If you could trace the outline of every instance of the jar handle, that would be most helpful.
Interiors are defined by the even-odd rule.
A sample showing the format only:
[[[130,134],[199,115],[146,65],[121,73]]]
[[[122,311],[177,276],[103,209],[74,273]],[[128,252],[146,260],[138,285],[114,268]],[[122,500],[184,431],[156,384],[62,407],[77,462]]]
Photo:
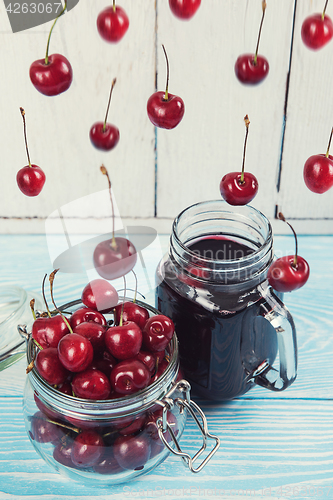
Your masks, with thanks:
[[[277,334],[280,366],[278,371],[272,367],[267,360],[263,361],[256,369],[248,373],[247,378],[247,382],[254,382],[259,385],[274,391],[282,391],[292,384],[296,377],[297,373],[297,345],[295,324],[290,313],[278,297],[273,293],[266,282],[258,287],[261,294],[265,301],[265,303],[261,305],[259,315],[271,323]]]
[[[185,399],[177,398],[173,399],[169,397],[165,397],[162,401],[157,402],[163,406],[162,416],[157,420],[158,432],[160,438],[164,445],[175,455],[181,457],[185,465],[194,473],[200,472],[216,452],[220,445],[220,439],[216,436],[209,433],[208,429],[207,420],[202,410],[195,402],[190,399],[189,395],[191,387],[189,383],[185,380],[180,380],[173,389],[185,393]],[[180,408],[180,412],[183,412],[185,408],[195,421],[202,435],[203,443],[200,449],[192,456],[182,451],[171,426],[167,420],[167,411],[172,409],[175,403]],[[209,439],[214,440],[216,445],[213,448],[203,461],[196,467],[193,466],[194,461],[207,449],[207,443]],[[164,433],[168,430],[177,451],[171,446],[165,438]],[[197,414],[199,415],[200,419],[198,418]]]

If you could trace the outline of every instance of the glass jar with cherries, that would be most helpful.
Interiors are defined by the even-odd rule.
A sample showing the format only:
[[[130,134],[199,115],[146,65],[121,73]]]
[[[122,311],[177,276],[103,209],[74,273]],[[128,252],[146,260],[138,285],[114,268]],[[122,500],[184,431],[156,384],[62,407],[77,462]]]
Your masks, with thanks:
[[[178,342],[175,332],[159,359],[159,367],[153,363],[150,370],[149,381],[143,388],[126,394],[126,389],[118,393],[113,390],[115,377],[112,373],[115,367],[104,368],[104,372],[111,382],[111,389],[106,399],[92,399],[78,396],[92,389],[94,373],[90,373],[87,381],[80,384],[80,372],[70,374],[62,384],[50,383],[42,376],[43,371],[42,364],[38,359],[39,352],[46,354],[47,348],[42,349],[38,342],[21,325],[20,329],[27,341],[28,372],[23,404],[26,429],[34,448],[51,467],[68,477],[92,485],[110,485],[125,482],[150,471],[164,460],[170,452],[180,457],[192,472],[199,472],[219,448],[219,438],[209,434],[205,417],[202,411],[190,398],[190,384],[181,378],[179,371]],[[182,451],[179,441],[186,424],[188,414],[193,415],[203,439],[201,448],[192,456]],[[99,352],[95,353],[88,369],[99,373],[112,357]],[[113,309],[110,314],[106,314],[105,331],[112,330],[117,319]],[[150,318],[160,314],[157,310],[138,300],[137,305],[147,310]],[[78,300],[59,308],[71,312],[83,304]],[[116,359],[116,366],[125,363]]]

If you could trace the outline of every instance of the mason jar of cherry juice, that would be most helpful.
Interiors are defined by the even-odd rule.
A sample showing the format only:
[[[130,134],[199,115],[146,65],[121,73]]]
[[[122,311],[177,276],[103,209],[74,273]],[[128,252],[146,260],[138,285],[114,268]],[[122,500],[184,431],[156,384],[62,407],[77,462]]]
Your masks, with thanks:
[[[174,221],[170,241],[170,250],[160,263],[157,270],[156,307],[174,321],[178,337],[181,368],[183,375],[191,384],[193,393],[205,398],[221,401],[231,399],[244,394],[256,384],[275,391],[285,390],[296,379],[297,359],[296,333],[293,319],[278,295],[270,287],[267,280],[267,272],[274,258],[272,231],[269,221],[262,213],[249,206],[230,206],[223,200],[198,203],[185,209]]]

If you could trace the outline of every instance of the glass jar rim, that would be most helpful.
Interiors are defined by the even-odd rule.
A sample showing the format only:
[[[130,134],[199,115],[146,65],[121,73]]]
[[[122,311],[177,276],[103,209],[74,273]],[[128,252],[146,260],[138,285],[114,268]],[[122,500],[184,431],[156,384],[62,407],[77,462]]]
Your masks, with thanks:
[[[257,216],[267,227],[267,234],[263,243],[260,247],[255,250],[248,256],[241,257],[236,259],[213,259],[202,256],[200,256],[200,262],[208,264],[208,265],[213,262],[220,264],[227,263],[229,266],[236,262],[240,265],[243,263],[246,264],[250,256],[250,260],[254,259],[267,248],[271,246],[273,237],[272,228],[270,223],[266,216],[261,212],[253,207],[248,205],[240,206],[236,206],[230,205],[223,200],[209,200],[196,203],[187,207],[179,213],[177,217],[174,220],[172,228],[172,237],[174,237],[176,242],[185,253],[194,257],[196,254],[187,246],[183,243],[179,235],[178,227],[182,220],[182,218],[192,210],[201,207],[206,207],[207,209],[200,213],[206,213],[213,212],[210,208],[217,204],[225,209],[219,211],[237,215],[243,215],[243,212]]]
[[[112,400],[95,400],[79,398],[62,393],[50,385],[40,376],[35,368],[30,371],[28,376],[33,387],[41,401],[51,408],[57,410],[65,415],[82,420],[112,420],[127,415],[134,415],[145,410],[150,408],[155,402],[160,400],[168,391],[175,380],[178,373],[179,364],[178,353],[178,340],[175,332],[170,343],[170,360],[165,370],[159,378],[150,385],[134,394],[128,395]],[[27,347],[27,359],[29,365],[32,362],[35,348],[31,335]],[[146,303],[136,300],[137,305],[147,308],[153,315],[162,314],[158,310]],[[79,305],[82,300],[77,300],[70,303],[72,305]],[[131,300],[126,297],[125,300]]]

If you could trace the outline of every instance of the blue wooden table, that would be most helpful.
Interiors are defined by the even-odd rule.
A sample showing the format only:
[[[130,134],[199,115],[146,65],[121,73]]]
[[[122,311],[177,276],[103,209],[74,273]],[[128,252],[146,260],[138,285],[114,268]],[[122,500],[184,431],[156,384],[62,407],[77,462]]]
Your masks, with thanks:
[[[127,484],[106,488],[89,488],[64,478],[52,470],[35,452],[25,432],[22,411],[22,397],[25,380],[25,358],[0,373],[0,499],[68,499],[75,500],[89,498],[111,499],[138,498],[166,498],[170,499],[193,498],[216,498],[227,499],[262,498],[277,499],[314,498],[333,499],[333,261],[332,256],[333,236],[299,236],[300,254],[309,261],[311,272],[309,282],[304,288],[285,296],[285,302],[294,317],[298,334],[299,362],[297,379],[291,387],[282,393],[273,393],[258,386],[242,397],[224,404],[198,401],[207,416],[210,431],[221,438],[220,448],[209,464],[197,475],[185,469],[181,461],[172,455],[151,473]],[[43,275],[52,270],[45,236],[2,235],[0,239],[0,268],[1,284],[17,285],[29,290],[39,291]],[[87,276],[58,273],[56,287],[56,296],[59,303],[78,298],[87,281]],[[181,442],[183,448],[193,453],[198,445],[199,437],[193,422],[189,420]],[[293,237],[275,236],[275,249],[283,253],[293,251]],[[168,237],[160,236],[163,248],[167,247]],[[153,274],[154,268],[147,271]]]

